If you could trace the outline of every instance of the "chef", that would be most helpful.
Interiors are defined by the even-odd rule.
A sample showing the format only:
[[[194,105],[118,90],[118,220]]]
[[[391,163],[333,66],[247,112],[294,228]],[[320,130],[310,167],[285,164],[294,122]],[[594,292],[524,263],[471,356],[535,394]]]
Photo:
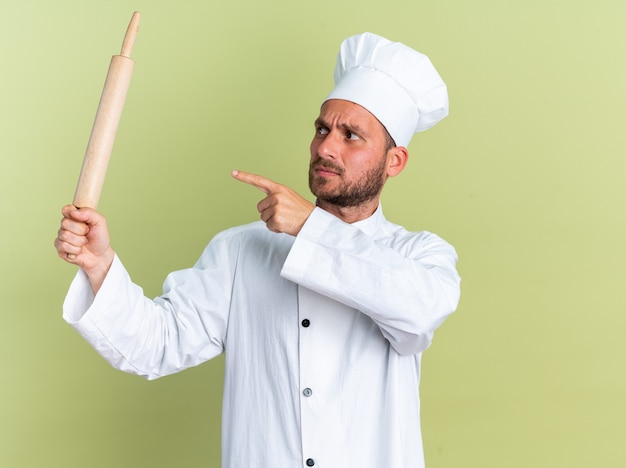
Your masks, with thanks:
[[[427,56],[401,44],[367,32],[347,39],[341,44],[335,71],[335,86],[321,106],[310,147],[309,186],[316,200],[313,204],[287,187],[258,175],[236,170],[231,174],[236,180],[253,185],[265,193],[257,206],[261,221],[220,232],[210,242],[194,266],[167,276],[161,296],[150,300],[132,280],[111,245],[105,218],[95,210],[66,206],[55,246],[60,257],[80,268],[68,291],[62,316],[115,368],[151,379],[170,375],[225,353],[222,460],[225,468],[315,467],[414,468],[424,467],[420,422],[419,382],[421,354],[430,346],[434,330],[456,309],[460,292],[456,250],[434,233],[409,231],[385,219],[379,199],[386,180],[401,173],[408,161],[407,147],[414,134],[432,127],[448,114],[447,88]]]

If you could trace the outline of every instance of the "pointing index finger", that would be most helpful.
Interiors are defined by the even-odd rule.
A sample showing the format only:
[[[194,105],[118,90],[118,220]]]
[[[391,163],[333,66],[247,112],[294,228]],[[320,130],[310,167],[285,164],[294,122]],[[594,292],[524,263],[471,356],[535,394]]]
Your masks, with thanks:
[[[237,170],[233,170],[231,174],[236,179],[243,182],[253,186],[268,194],[275,190],[277,184],[271,180],[266,178],[262,176]]]

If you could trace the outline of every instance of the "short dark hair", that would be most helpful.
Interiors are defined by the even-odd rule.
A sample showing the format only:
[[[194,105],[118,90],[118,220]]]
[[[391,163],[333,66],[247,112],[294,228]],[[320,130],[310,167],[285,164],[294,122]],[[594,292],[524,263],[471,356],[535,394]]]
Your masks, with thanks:
[[[383,127],[382,125],[385,136],[385,152],[386,152],[393,148],[397,146],[394,140],[384,126]]]

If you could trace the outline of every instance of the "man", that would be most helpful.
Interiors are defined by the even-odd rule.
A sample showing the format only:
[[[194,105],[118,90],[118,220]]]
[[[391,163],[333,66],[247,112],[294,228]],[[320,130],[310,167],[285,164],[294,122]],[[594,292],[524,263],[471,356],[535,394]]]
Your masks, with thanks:
[[[316,200],[314,205],[283,185],[253,174],[233,170],[233,178],[260,188],[266,195],[257,205],[262,221],[224,231],[213,238],[194,267],[168,275],[162,296],[150,301],[132,281],[110,245],[105,218],[93,210],[66,206],[55,245],[60,257],[81,267],[64,303],[64,316],[113,367],[153,379],[194,366],[225,352],[225,379],[223,409],[223,466],[228,468],[275,467],[323,467],[416,468],[424,466],[419,415],[420,354],[430,345],[434,331],[458,305],[460,279],[456,271],[456,253],[450,245],[429,232],[412,233],[384,219],[379,200],[385,181],[403,171],[408,159],[406,147],[414,133],[431,127],[447,114],[447,88],[427,58],[414,50],[367,32],[343,41],[335,73],[336,86],[322,105],[310,149],[309,183]]]

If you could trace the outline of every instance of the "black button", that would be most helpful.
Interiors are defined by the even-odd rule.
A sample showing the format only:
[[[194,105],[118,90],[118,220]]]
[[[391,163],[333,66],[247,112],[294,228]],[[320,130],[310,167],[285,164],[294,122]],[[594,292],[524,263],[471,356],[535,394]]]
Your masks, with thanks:
[[[306,397],[308,397],[312,396],[313,391],[309,388],[305,388],[303,391],[303,395]]]
[[[306,460],[306,465],[310,467],[315,465],[314,459],[310,458]]]
[[[303,319],[301,323],[302,323],[302,326],[306,328],[307,327],[309,327],[310,323],[309,319]],[[311,466],[313,465],[308,465]]]

